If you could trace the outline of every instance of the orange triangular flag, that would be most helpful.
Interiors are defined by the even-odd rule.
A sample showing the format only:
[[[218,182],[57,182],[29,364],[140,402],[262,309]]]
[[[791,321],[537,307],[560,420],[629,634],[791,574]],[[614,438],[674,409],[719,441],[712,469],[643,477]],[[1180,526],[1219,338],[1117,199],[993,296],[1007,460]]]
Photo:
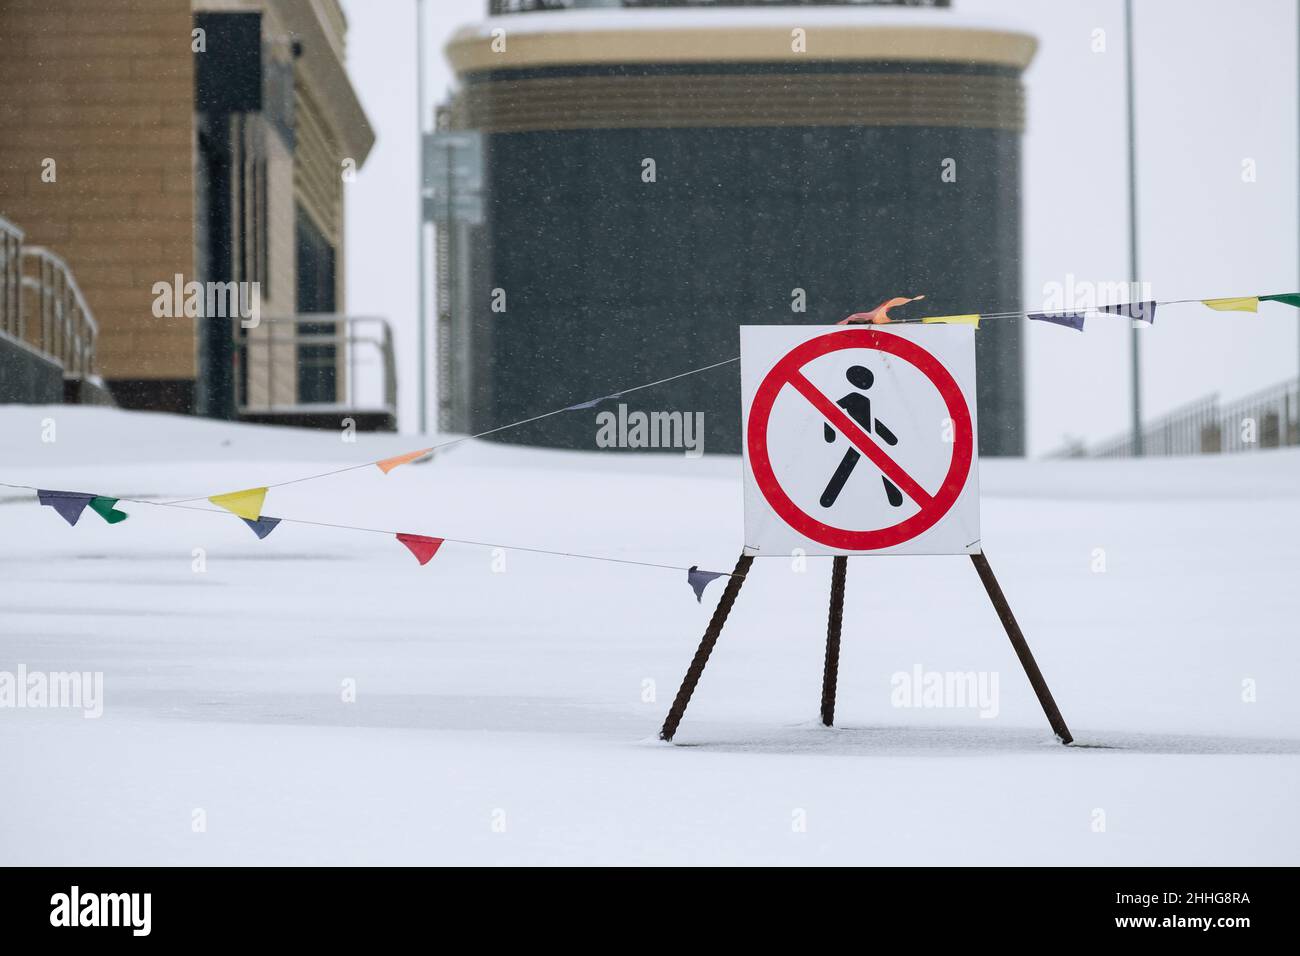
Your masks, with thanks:
[[[888,313],[890,309],[898,307],[911,302],[925,299],[924,295],[910,297],[895,297],[887,300],[868,312],[854,313],[837,324],[841,325],[858,324],[886,324],[892,321]]]
[[[257,521],[261,516],[261,509],[268,490],[266,486],[208,497],[209,501],[249,521]]]
[[[398,466],[408,463],[426,455],[433,451],[433,448],[427,448],[396,456],[376,462],[375,464],[386,474]]]
[[[406,546],[417,559],[422,566],[428,563],[437,552],[445,539],[402,533],[397,533],[396,538]]]

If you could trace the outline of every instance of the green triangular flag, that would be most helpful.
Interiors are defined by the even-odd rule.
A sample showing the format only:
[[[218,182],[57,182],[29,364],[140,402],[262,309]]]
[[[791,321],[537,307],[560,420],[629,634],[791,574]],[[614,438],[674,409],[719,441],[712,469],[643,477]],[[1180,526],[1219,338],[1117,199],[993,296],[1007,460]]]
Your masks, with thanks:
[[[115,524],[124,520],[128,517],[127,513],[114,509],[120,499],[98,496],[90,500],[89,507],[97,513],[109,524]]]
[[[1259,296],[1260,301],[1277,301],[1295,307],[1300,308],[1300,293],[1285,293],[1281,294],[1263,295]]]

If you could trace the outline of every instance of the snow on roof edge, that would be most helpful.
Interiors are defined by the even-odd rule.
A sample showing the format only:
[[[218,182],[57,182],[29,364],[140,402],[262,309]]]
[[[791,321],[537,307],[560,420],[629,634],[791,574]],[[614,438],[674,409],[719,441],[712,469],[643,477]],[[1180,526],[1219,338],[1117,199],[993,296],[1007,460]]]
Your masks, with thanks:
[[[508,35],[577,32],[774,27],[888,27],[985,30],[1015,33],[1028,33],[1023,27],[987,18],[967,16],[950,8],[909,8],[866,6],[809,7],[649,8],[645,9],[623,8],[544,11],[500,15],[462,26],[454,33],[454,38],[490,37],[493,29],[504,29]]]

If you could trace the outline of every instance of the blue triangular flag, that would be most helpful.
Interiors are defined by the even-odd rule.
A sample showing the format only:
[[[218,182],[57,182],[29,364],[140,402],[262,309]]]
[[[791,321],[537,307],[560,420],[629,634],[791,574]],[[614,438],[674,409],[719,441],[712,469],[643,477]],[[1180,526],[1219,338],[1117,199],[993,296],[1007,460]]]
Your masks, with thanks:
[[[604,401],[620,397],[623,394],[620,392],[605,396],[585,402],[569,406],[564,410],[576,410],[593,408]]]
[[[688,582],[697,597],[697,602],[702,602],[702,595],[705,588],[712,580],[726,575],[722,572],[700,571],[696,565],[688,569]]]
[[[85,508],[95,496],[90,494],[47,490],[37,490],[39,503],[44,506],[50,506],[72,526],[75,526]]]
[[[267,537],[280,523],[281,519],[267,516],[261,516],[256,521],[245,518],[241,518],[257,536],[259,540]]]
[[[1085,312],[1059,312],[1053,313],[1040,312],[1036,313],[1027,313],[1030,320],[1044,321],[1074,329],[1083,332],[1085,317]]]
[[[1097,311],[1126,316],[1132,319],[1141,320],[1153,324],[1155,316],[1157,302],[1153,301],[1143,301],[1101,306]]]

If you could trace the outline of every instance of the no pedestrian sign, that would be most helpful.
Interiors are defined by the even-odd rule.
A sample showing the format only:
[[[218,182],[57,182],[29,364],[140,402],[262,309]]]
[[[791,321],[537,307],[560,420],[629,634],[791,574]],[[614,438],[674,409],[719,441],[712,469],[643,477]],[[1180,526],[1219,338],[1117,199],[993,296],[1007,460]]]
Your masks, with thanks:
[[[745,542],[748,553],[764,556],[791,555],[797,548],[807,554],[968,554],[980,551],[973,327],[937,324],[886,329],[875,327],[746,326],[741,328],[741,370],[745,444]]]

